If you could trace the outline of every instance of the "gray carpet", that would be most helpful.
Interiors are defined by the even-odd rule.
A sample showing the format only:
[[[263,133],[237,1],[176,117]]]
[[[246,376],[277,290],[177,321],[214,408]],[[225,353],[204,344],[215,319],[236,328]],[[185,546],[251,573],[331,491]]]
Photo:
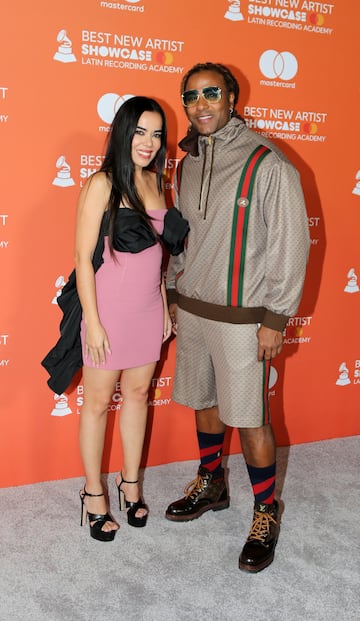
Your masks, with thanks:
[[[274,564],[254,576],[238,571],[238,556],[248,531],[252,515],[252,495],[242,455],[230,456],[227,460],[231,498],[231,508],[220,512],[208,512],[198,520],[185,524],[171,523],[162,517],[167,504],[178,497],[184,485],[196,475],[197,462],[185,462],[149,468],[144,472],[144,492],[152,511],[145,529],[130,528],[118,511],[113,475],[107,476],[112,510],[122,526],[113,543],[100,543],[90,538],[88,527],[80,528],[80,506],[78,495],[82,479],[72,479],[1,490],[1,512],[0,617],[2,621],[113,621],[117,620],[166,621],[214,620],[347,621],[360,619],[360,496],[359,491],[360,437],[353,437],[278,449],[279,490],[284,507],[281,530]]]

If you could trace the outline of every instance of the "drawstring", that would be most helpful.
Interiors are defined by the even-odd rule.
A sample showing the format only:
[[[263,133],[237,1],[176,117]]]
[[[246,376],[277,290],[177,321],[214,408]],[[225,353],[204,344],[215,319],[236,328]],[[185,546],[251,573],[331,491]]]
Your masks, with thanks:
[[[206,162],[207,157],[206,156],[207,151],[205,146],[204,153],[204,160],[202,170],[201,180],[200,189],[199,205],[198,207],[199,211],[201,210],[201,206],[203,189],[203,185],[204,177]]]
[[[214,159],[214,155],[215,139],[209,136],[208,140],[212,147],[211,152],[211,159],[210,164],[209,179],[205,203],[203,220],[207,219],[206,218],[208,202],[212,177],[213,163]],[[204,161],[202,170],[201,183],[200,195],[199,206],[199,210],[201,209],[201,205],[203,192],[203,186],[205,170],[206,162],[207,157],[206,156],[207,150],[205,146],[204,155]]]

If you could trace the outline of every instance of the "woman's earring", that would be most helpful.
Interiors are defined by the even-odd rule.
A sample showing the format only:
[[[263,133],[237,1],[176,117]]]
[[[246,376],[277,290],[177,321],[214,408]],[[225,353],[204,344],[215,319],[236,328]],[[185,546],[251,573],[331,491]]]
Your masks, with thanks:
[[[234,110],[231,106],[230,111],[230,117],[231,119]]]
[[[187,132],[190,133],[192,129],[192,124],[190,121]]]

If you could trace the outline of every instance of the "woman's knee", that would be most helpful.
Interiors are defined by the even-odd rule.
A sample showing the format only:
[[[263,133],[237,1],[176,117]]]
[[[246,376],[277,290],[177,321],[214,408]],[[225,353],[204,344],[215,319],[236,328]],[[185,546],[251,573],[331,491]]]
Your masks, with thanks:
[[[141,384],[136,386],[122,387],[122,393],[123,399],[133,400],[139,403],[143,403],[147,402],[148,398],[149,388],[148,384]]]
[[[100,417],[106,414],[107,412],[110,400],[109,396],[104,394],[98,394],[89,396],[84,395],[84,402],[83,407],[86,411],[90,411],[94,416]]]

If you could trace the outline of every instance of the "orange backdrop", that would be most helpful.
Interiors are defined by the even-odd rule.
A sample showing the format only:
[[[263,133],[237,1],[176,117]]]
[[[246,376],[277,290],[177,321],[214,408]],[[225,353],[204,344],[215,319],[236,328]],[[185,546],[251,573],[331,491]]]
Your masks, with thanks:
[[[360,259],[359,248],[360,194],[358,48],[359,0],[329,3],[300,0],[219,0],[204,5],[187,0],[166,3],[162,0],[123,0],[114,3],[95,0],[63,0],[55,5],[44,0],[10,2],[2,16],[0,89],[1,187],[0,230],[1,285],[0,346],[1,417],[0,484],[6,486],[82,475],[82,469],[76,440],[82,396],[82,379],[65,395],[54,395],[46,385],[47,375],[39,362],[56,341],[61,314],[56,299],[73,266],[73,242],[76,204],[80,186],[101,163],[105,138],[115,112],[127,96],[141,94],[157,98],[167,113],[169,128],[167,171],[169,202],[171,198],[173,176],[180,153],[176,145],[188,127],[179,99],[180,78],[196,62],[210,60],[229,65],[242,85],[239,109],[253,129],[274,139],[300,170],[307,202],[312,246],[304,297],[297,315],[286,329],[284,355],[275,361],[271,391],[272,418],[278,443],[285,445],[359,433],[360,361],[359,317],[360,313]],[[150,465],[197,458],[193,413],[171,402],[175,341],[166,348],[153,382],[144,464]],[[122,399],[117,389],[110,407],[109,426],[103,465],[105,472],[119,469],[121,462],[116,423]],[[237,435],[229,432],[227,452],[240,451]]]

